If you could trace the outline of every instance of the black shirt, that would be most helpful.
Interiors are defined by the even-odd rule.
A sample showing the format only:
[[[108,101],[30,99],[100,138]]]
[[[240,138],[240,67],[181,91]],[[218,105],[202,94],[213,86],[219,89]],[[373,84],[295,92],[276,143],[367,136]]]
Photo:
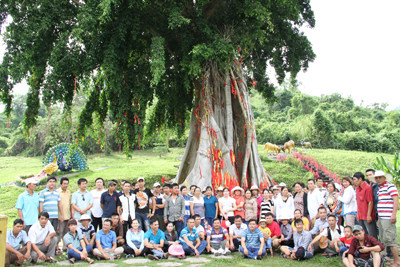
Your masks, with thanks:
[[[117,213],[117,206],[121,204],[118,203],[120,202],[119,198],[119,194],[115,191],[114,190],[113,195],[110,195],[109,191],[106,191],[102,193],[100,203],[104,205],[103,213],[102,217],[105,218],[111,218],[111,216],[113,213]]]
[[[144,191],[140,191],[139,189],[135,189],[134,192],[136,195],[136,199],[137,205],[136,212],[140,213],[144,213],[148,214],[149,212],[149,202],[150,198],[154,196],[150,189],[146,188],[145,187]]]

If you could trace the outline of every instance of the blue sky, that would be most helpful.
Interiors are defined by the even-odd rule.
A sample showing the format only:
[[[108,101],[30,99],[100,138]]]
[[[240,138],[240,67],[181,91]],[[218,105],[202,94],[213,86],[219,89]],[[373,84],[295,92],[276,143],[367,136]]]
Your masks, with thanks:
[[[373,1],[369,0],[311,0],[311,6],[315,13],[316,25],[314,29],[303,29],[313,45],[313,49],[317,56],[315,62],[311,63],[307,72],[298,74],[298,80],[301,84],[299,88],[303,93],[317,96],[331,94],[337,92],[345,96],[351,96],[359,106],[362,100],[364,106],[375,102],[382,103],[386,102],[389,104],[388,111],[400,105],[400,85],[397,79],[400,71],[400,37],[399,30],[400,20],[398,14],[400,7],[400,1],[394,0]],[[27,93],[27,84],[23,83],[15,87],[15,93],[22,94]],[[0,58],[2,58],[5,48],[3,42],[0,46]],[[273,71],[268,73],[273,76]]]

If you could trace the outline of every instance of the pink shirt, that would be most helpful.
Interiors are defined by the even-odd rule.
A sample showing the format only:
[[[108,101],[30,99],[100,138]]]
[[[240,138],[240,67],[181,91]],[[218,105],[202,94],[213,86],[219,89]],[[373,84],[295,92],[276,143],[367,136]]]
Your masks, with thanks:
[[[234,216],[238,215],[242,217],[243,220],[245,217],[244,206],[239,210],[235,210],[234,212]],[[234,198],[236,202],[237,207],[242,201],[244,204],[245,200],[244,196],[235,196]]]

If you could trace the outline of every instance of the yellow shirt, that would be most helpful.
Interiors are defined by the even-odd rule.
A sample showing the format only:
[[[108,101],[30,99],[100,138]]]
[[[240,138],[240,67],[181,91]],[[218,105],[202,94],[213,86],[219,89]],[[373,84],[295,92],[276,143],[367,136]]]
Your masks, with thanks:
[[[57,190],[60,196],[63,209],[63,218],[64,220],[68,220],[71,219],[71,194],[69,190],[66,190],[64,193],[61,188],[57,189]],[[60,209],[58,212],[58,218],[62,217],[61,216]]]
[[[271,230],[267,227],[264,228],[260,226],[257,228],[262,231],[264,234],[268,234],[269,237],[271,237]]]
[[[305,217],[302,218],[303,222],[303,229],[306,230],[306,226],[309,225],[309,220]],[[297,231],[297,228],[295,226],[295,221],[294,219],[291,225],[294,231]]]

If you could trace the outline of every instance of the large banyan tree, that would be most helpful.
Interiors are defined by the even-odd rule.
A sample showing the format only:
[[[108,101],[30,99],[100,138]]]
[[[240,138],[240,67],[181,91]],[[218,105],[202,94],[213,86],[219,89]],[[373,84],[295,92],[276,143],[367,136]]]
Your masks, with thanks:
[[[87,103],[80,115],[80,122],[76,136],[77,143],[96,119],[101,125],[108,116],[117,123],[118,141],[127,149],[140,145],[146,108],[157,99],[150,121],[150,129],[157,129],[162,126],[173,128],[182,134],[186,124],[190,123],[190,132],[185,151],[176,179],[180,184],[186,180],[188,184],[221,186],[268,186],[272,181],[263,167],[258,153],[254,119],[249,99],[249,90],[258,90],[266,99],[273,100],[274,88],[267,75],[267,68],[274,68],[278,81],[282,82],[288,73],[293,78],[315,58],[310,44],[300,27],[315,27],[314,15],[308,0],[122,0],[1,0],[0,18],[2,26],[6,26],[2,33],[7,46],[0,70],[1,101],[6,105],[5,114],[10,116],[14,85],[27,78],[29,86],[24,124],[27,135],[35,125],[41,98],[47,107],[56,104],[63,105],[67,115],[70,109],[75,92],[81,88],[80,84],[90,80],[91,88]],[[192,114],[189,122],[186,115],[189,110]]]

